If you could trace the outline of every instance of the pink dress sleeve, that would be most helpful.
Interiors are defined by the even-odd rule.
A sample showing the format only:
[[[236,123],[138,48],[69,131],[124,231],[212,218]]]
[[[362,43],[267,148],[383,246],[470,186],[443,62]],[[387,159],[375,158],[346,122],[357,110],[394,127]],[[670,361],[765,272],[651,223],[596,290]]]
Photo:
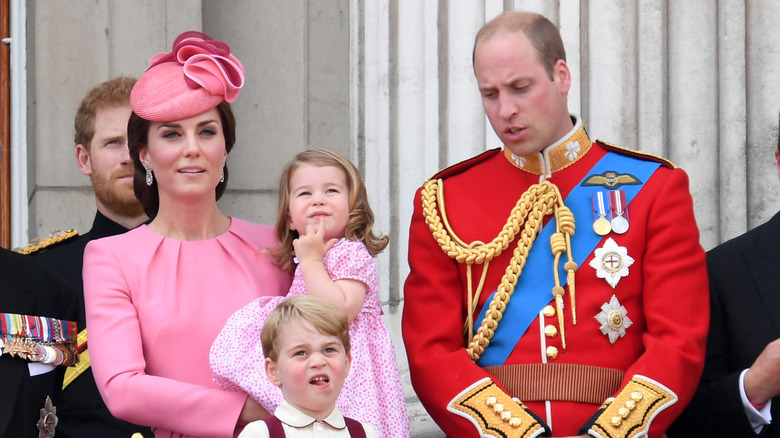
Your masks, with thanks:
[[[346,240],[342,240],[328,252],[323,261],[331,279],[335,281],[338,280],[349,279],[359,281],[371,287],[372,279],[375,274],[375,264],[373,259],[363,243]]]

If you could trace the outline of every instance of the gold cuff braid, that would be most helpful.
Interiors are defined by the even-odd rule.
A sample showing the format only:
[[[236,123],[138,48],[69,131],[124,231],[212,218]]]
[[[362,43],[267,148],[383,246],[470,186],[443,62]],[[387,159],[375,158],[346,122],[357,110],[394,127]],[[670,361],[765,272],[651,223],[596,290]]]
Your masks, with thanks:
[[[467,244],[457,237],[448,222],[444,206],[443,185],[442,180],[430,180],[425,183],[422,193],[423,213],[426,223],[440,247],[447,255],[460,263],[467,263],[468,289],[468,315],[466,323],[470,341],[467,348],[470,358],[477,362],[490,342],[517,283],[533,243],[543,226],[544,217],[554,213],[556,220],[556,231],[550,239],[555,260],[554,267],[555,285],[553,291],[560,316],[563,314],[562,288],[558,276],[558,264],[562,254],[566,253],[568,261],[565,265],[569,286],[573,320],[576,325],[574,289],[574,273],[577,268],[571,253],[571,237],[574,233],[574,216],[564,204],[557,186],[546,180],[530,186],[517,202],[500,234],[489,243],[478,241]],[[502,253],[518,237],[517,246],[480,327],[474,335],[472,319],[482,290],[488,262]],[[471,289],[471,268],[473,264],[484,264],[482,278],[476,292]],[[559,321],[562,345],[566,349],[562,315]]]
[[[675,403],[678,399],[675,393],[656,381],[640,375],[635,375],[611,403],[605,403],[602,407],[603,411],[596,420],[591,429],[598,433],[602,438],[630,438],[646,435],[653,419],[660,412]]]
[[[467,419],[475,425],[480,431],[480,436],[487,436],[507,438],[532,438],[544,433],[545,429],[536,418],[529,413],[523,403],[517,399],[513,399],[488,378],[484,378],[467,388],[453,399],[448,406],[448,411]]]

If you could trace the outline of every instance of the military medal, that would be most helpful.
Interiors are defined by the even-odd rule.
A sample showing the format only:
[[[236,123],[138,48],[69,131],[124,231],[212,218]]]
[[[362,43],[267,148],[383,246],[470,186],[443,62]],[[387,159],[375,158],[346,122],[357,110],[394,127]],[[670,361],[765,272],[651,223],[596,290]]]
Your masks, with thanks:
[[[610,343],[613,344],[621,337],[625,336],[627,328],[634,324],[627,315],[627,310],[619,302],[614,294],[610,301],[601,306],[601,312],[596,315],[595,319],[601,324],[600,331],[609,338]]]
[[[595,249],[595,257],[591,260],[590,264],[596,271],[598,278],[604,278],[614,289],[622,277],[629,275],[629,268],[633,263],[635,259],[628,255],[626,247],[619,246],[611,237],[606,240],[603,247]]]
[[[626,205],[625,198],[625,192],[621,190],[610,191],[610,203],[612,207],[613,217],[611,224],[612,231],[618,234],[623,234],[629,229],[629,223],[627,219],[627,210],[623,207]]]
[[[607,235],[611,230],[611,222],[606,218],[607,212],[604,202],[604,197],[602,191],[598,191],[592,194],[592,199],[594,208],[594,212],[599,216],[593,223],[593,228],[596,233],[601,236]]]
[[[33,362],[38,362],[48,364],[70,366],[76,364],[76,345],[77,327],[75,321],[66,321],[48,317],[7,313],[0,313],[0,354],[6,354]]]
[[[55,406],[54,407],[49,396],[47,396],[45,402],[44,408],[40,409],[40,418],[37,423],[37,427],[39,432],[38,438],[51,438],[55,436],[56,427],[58,423],[57,410]]]

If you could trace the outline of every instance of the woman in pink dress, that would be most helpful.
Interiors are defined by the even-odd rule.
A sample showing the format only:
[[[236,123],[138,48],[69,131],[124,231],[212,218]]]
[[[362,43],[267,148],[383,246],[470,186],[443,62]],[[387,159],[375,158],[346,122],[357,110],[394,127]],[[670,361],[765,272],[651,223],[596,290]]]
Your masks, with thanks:
[[[344,415],[372,425],[381,437],[400,438],[409,437],[409,424],[392,342],[381,318],[382,311],[379,299],[379,284],[373,258],[386,247],[389,238],[376,236],[372,230],[374,220],[360,173],[350,161],[340,155],[328,150],[308,150],[299,154],[284,170],[280,184],[279,210],[275,230],[281,244],[274,252],[278,267],[296,274],[288,295],[310,294],[326,299],[346,313],[350,321],[350,335],[352,347],[352,367],[336,404]],[[282,392],[266,378],[260,334],[264,321],[281,299],[261,297],[244,307],[230,318],[212,347],[210,358],[216,381],[224,388],[247,392],[271,412],[282,402]]]
[[[162,53],[152,58],[152,64],[134,86],[130,100],[133,111],[128,126],[128,145],[135,169],[134,189],[151,221],[125,234],[93,241],[86,247],[83,271],[91,364],[98,388],[112,414],[128,421],[153,427],[156,437],[233,437],[248,423],[268,416],[268,412],[245,393],[224,391],[213,380],[208,360],[209,348],[229,316],[258,296],[280,296],[290,287],[290,275],[275,267],[269,249],[277,244],[271,227],[249,223],[223,214],[216,204],[228,181],[226,159],[235,141],[235,121],[229,103],[236,98],[244,80],[244,70],[227,45],[198,32],[185,32],[176,39],[171,53]]]

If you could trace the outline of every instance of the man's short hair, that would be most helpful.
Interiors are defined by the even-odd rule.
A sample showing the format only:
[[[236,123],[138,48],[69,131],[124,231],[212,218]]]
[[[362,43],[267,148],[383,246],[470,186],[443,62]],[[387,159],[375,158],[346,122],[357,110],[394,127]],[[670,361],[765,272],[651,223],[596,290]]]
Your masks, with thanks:
[[[511,32],[521,32],[526,35],[535,51],[539,61],[545,68],[549,77],[553,80],[554,68],[558,60],[566,61],[566,55],[560,32],[556,25],[542,15],[537,13],[509,11],[501,14],[489,21],[480,29],[475,38],[474,47],[472,55],[472,64],[477,46],[481,40],[487,39],[502,31]]]
[[[281,302],[270,314],[264,324],[261,335],[261,339],[264,355],[273,361],[277,362],[279,347],[279,336],[286,326],[307,322],[316,330],[324,335],[334,336],[341,341],[348,355],[350,351],[349,324],[346,314],[330,303],[322,299],[309,295],[296,295]]]
[[[77,111],[74,124],[75,130],[75,134],[74,139],[75,145],[81,144],[89,150],[91,141],[94,135],[94,124],[96,116],[98,110],[103,108],[112,106],[129,105],[129,99],[130,93],[137,79],[130,77],[122,76],[107,81],[100,84],[91,89],[82,100]]]

